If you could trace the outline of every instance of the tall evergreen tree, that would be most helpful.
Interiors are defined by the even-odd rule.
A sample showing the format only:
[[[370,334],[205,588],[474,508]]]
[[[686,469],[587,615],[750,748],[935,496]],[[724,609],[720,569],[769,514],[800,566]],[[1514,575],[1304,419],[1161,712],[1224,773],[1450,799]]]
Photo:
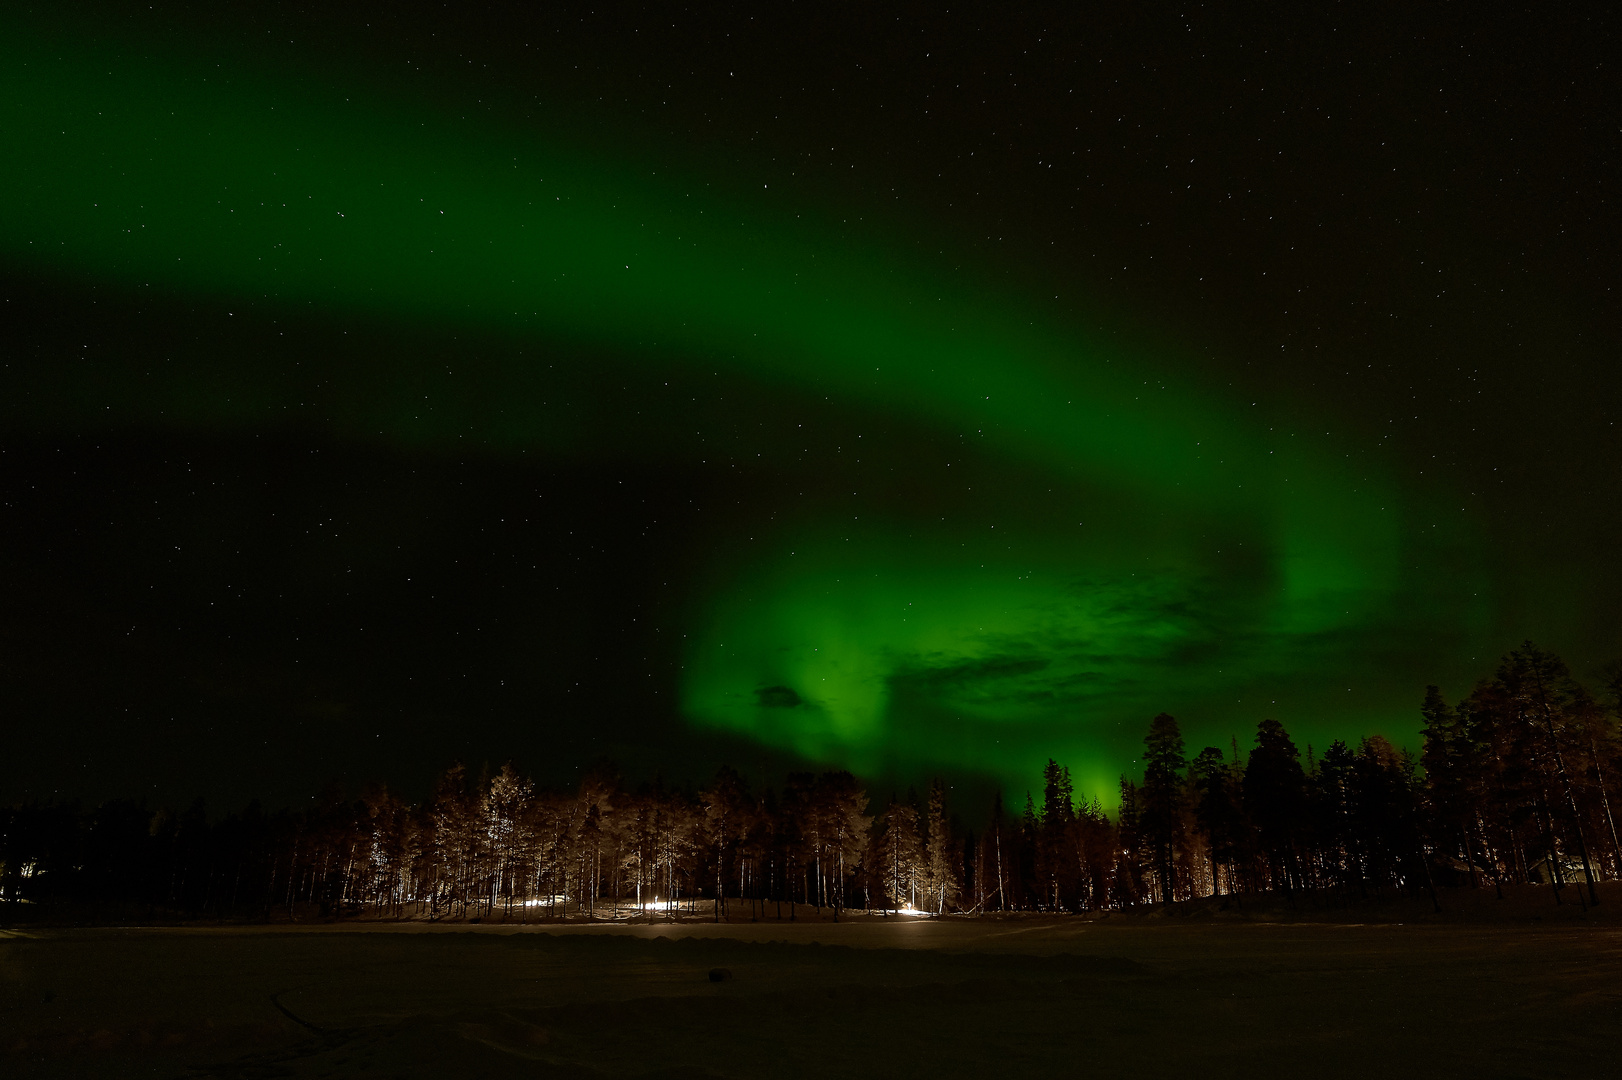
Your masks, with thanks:
[[[1267,861],[1270,880],[1274,887],[1292,889],[1301,886],[1298,845],[1305,811],[1305,776],[1300,763],[1299,751],[1281,724],[1274,719],[1265,719],[1258,724],[1255,748],[1250,753],[1243,782],[1244,804],[1247,816],[1255,825],[1261,850]]]
[[[1161,713],[1152,720],[1144,741],[1144,778],[1139,793],[1138,831],[1155,873],[1159,895],[1162,903],[1177,900],[1176,853],[1183,839],[1184,791],[1182,772],[1186,765],[1183,740],[1177,720],[1169,714]]]
[[[1236,891],[1237,868],[1241,855],[1244,828],[1241,781],[1237,763],[1230,765],[1220,748],[1206,746],[1195,758],[1191,765],[1196,797],[1195,820],[1205,839],[1212,866],[1213,885],[1219,881],[1218,867],[1222,868],[1229,893]]]
[[[869,796],[849,771],[830,771],[819,777],[816,788],[817,830],[833,880],[830,898],[836,921],[847,904],[845,891],[849,876],[859,869],[864,846],[872,820],[866,813]]]
[[[1143,864],[1144,852],[1141,834],[1141,801],[1139,787],[1123,774],[1120,781],[1117,833],[1119,854],[1112,879],[1111,889],[1115,906],[1125,907],[1137,904],[1144,894],[1143,877]]]
[[[744,778],[730,766],[722,766],[702,796],[709,851],[713,860],[713,878],[715,889],[714,920],[718,922],[725,916],[728,870],[734,856],[736,847],[747,829],[746,815],[748,799]]]
[[[1570,758],[1581,748],[1573,737],[1572,706],[1576,688],[1564,661],[1528,641],[1505,657],[1494,680],[1505,692],[1526,735],[1540,786],[1540,798],[1546,819],[1551,877],[1559,883],[1562,841],[1575,848],[1585,877],[1591,904],[1599,902]]]
[[[957,847],[951,834],[945,810],[945,782],[937,777],[932,780],[928,788],[926,822],[925,869],[931,911],[943,914],[957,898],[960,888],[957,865]]]
[[[881,819],[881,832],[878,839],[878,869],[884,895],[888,898],[892,910],[916,907],[918,877],[923,860],[918,811],[911,801],[899,801],[893,796]]]
[[[1036,876],[1043,884],[1043,906],[1053,911],[1063,910],[1074,893],[1078,869],[1074,855],[1073,835],[1075,820],[1073,797],[1073,783],[1068,770],[1050,758],[1044,770],[1044,797],[1038,821],[1034,825]]]

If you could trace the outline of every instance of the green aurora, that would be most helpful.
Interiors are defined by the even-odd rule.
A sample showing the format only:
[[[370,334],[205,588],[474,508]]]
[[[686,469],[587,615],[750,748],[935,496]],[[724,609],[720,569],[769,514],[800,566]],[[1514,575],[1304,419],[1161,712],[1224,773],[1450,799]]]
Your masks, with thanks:
[[[698,179],[580,153],[529,130],[406,105],[387,95],[254,75],[247,64],[145,58],[11,31],[0,40],[9,161],[0,177],[0,242],[11,259],[72,277],[174,295],[257,302],[515,342],[505,362],[520,379],[526,344],[586,358],[608,349],[646,372],[697,371],[758,386],[786,412],[814,400],[932,434],[907,454],[877,452],[884,479],[751,525],[748,543],[720,540],[685,609],[682,708],[691,722],[860,770],[940,766],[1025,782],[1050,754],[1075,765],[1082,789],[1108,796],[1150,714],[1182,710],[1195,738],[1225,743],[1272,710],[1316,740],[1379,729],[1406,738],[1414,685],[1359,642],[1403,640],[1478,617],[1475,586],[1439,584],[1413,538],[1411,497],[1250,401],[1186,380],[1043,315],[1041,305],[896,255],[893,246],[756,198],[724,200]],[[406,386],[384,382],[330,421],[339,436],[411,444],[430,438]],[[542,414],[490,408],[479,415],[479,438],[503,452],[557,447],[560,436]],[[252,404],[191,387],[164,415],[236,424]],[[659,457],[675,450],[604,433],[595,452]],[[957,461],[926,460],[947,444],[961,447]]]

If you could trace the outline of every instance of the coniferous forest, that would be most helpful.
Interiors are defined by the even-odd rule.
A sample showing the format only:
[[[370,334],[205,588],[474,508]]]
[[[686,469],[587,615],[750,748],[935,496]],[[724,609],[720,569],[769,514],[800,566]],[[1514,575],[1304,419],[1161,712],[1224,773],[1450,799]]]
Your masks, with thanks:
[[[352,799],[329,789],[306,811],[265,813],[257,807],[213,821],[200,804],[180,815],[120,800],[93,807],[34,803],[0,809],[0,908],[11,920],[63,913],[76,920],[382,918],[545,920],[563,918],[798,918],[808,911],[835,918],[848,909],[919,914],[1100,911],[1219,895],[1319,891],[1358,900],[1405,894],[1437,900],[1438,889],[1546,885],[1560,902],[1598,903],[1597,882],[1622,877],[1615,806],[1622,767],[1622,668],[1610,669],[1599,697],[1579,683],[1560,659],[1526,642],[1457,704],[1428,687],[1420,706],[1422,750],[1417,757],[1379,736],[1303,749],[1275,719],[1260,721],[1250,746],[1190,748],[1173,716],[1161,713],[1147,725],[1140,776],[1122,777],[1116,813],[1107,813],[1097,793],[1075,792],[1068,770],[1052,760],[1022,807],[994,803],[973,826],[948,813],[945,783],[877,800],[850,772],[794,773],[780,788],[757,790],[727,766],[697,791],[648,784],[631,791],[605,766],[568,791],[543,791],[509,767],[477,777],[458,764],[441,773],[428,800],[413,806],[379,785]]]

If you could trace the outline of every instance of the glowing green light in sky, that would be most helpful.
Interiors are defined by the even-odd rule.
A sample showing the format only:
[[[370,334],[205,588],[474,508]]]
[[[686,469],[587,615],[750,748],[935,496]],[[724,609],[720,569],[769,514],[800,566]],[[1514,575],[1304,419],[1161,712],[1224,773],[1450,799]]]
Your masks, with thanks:
[[[701,184],[569,154],[533,134],[428,115],[350,91],[323,92],[210,65],[132,59],[18,33],[0,39],[8,159],[0,176],[0,245],[10,258],[127,285],[372,315],[391,322],[492,331],[524,339],[583,343],[719,371],[879,410],[974,439],[975,452],[1004,460],[1010,484],[1040,474],[1029,503],[934,524],[897,515],[855,523],[781,523],[692,606],[683,698],[691,719],[859,768],[912,759],[1023,776],[1050,754],[1067,754],[1100,787],[1121,763],[1118,723],[1208,691],[1223,696],[1341,648],[1347,634],[1386,619],[1402,581],[1399,499],[1376,477],[1354,474],[1258,418],[1251,405],[1147,380],[1131,362],[1041,321],[1030,306],[824,233],[761,201],[742,207],[704,196]],[[485,433],[503,444],[546,443],[539,421],[506,415]],[[407,437],[405,410],[383,405],[353,427]]]

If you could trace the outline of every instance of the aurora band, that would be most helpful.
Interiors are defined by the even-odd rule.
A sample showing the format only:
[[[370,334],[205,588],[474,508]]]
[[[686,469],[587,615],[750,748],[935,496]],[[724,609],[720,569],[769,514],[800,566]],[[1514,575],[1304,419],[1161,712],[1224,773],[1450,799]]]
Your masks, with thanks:
[[[1129,360],[1041,317],[1039,305],[960,281],[774,208],[768,192],[751,201],[714,199],[700,179],[652,176],[643,163],[594,160],[527,131],[355,87],[278,76],[219,58],[177,58],[14,30],[0,36],[7,160],[0,172],[0,246],[9,260],[77,277],[198,297],[250,297],[443,330],[461,328],[652,355],[895,414],[942,431],[966,433],[1010,468],[1055,478],[1060,512],[1012,516],[996,537],[986,528],[897,521],[785,523],[690,612],[682,705],[690,719],[860,770],[908,756],[1013,776],[1067,750],[1093,768],[1096,788],[1119,763],[1098,752],[1095,725],[1151,703],[1159,687],[1263,667],[1381,616],[1399,582],[1398,500],[1389,488],[1266,428],[1223,394],[1149,383]],[[1133,551],[1095,538],[1108,521],[1080,530],[1092,497],[1137,507]],[[1212,536],[1248,536],[1266,571],[1241,586],[1225,583]],[[515,445],[540,435],[509,417],[497,439]]]

